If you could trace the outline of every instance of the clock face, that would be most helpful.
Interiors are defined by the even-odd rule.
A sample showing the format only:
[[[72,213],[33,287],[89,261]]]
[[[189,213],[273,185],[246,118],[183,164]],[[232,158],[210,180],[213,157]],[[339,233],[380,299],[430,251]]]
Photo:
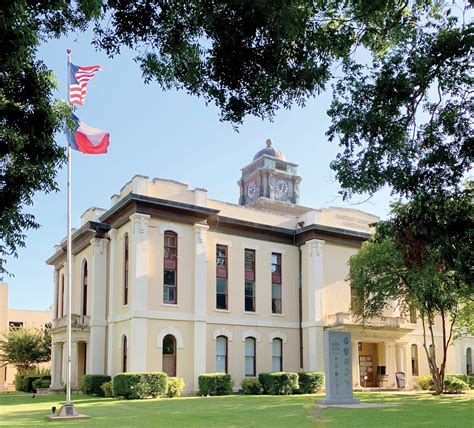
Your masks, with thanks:
[[[249,198],[253,198],[254,197],[256,193],[257,187],[255,182],[252,182],[248,185],[247,190],[247,194]]]
[[[276,183],[276,191],[279,195],[283,195],[288,193],[288,187],[289,189],[288,182],[284,180],[278,180]]]

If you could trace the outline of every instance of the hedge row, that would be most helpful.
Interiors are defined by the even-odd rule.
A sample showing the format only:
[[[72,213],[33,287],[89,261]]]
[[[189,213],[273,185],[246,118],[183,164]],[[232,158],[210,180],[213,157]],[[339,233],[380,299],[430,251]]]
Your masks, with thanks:
[[[85,375],[82,381],[81,386],[81,390],[84,394],[91,395],[104,396],[104,392],[102,388],[101,388],[104,383],[111,381],[111,377],[107,375],[94,375],[88,374],[90,375]]]
[[[246,378],[242,380],[241,384],[244,394],[251,394],[255,395],[263,393],[264,394],[278,395],[301,394],[314,393],[320,390],[324,382],[324,374],[319,372],[303,372],[299,373],[287,372],[280,372],[278,373],[259,373],[258,378]]]
[[[141,399],[149,397],[155,398],[166,393],[167,389],[167,377],[166,373],[160,372],[147,372],[143,373],[122,373],[115,376],[113,384],[114,394],[115,397],[123,397],[127,399]]]
[[[198,379],[199,385],[199,391],[200,395],[209,396],[207,395],[213,396],[226,395],[231,394],[234,383],[229,374],[221,373],[209,373],[200,375]]]
[[[459,374],[449,375],[449,374],[445,376],[443,392],[448,393],[458,393],[466,391],[470,389],[470,384],[467,382],[471,382],[474,386],[474,376],[470,375],[465,375]],[[432,375],[423,375],[416,378],[416,383],[421,389],[426,390],[434,390],[434,381]]]
[[[46,385],[46,381],[51,381],[51,375],[33,375],[35,374],[27,375],[21,375],[17,374],[15,377],[15,387],[17,391],[30,392],[36,392],[36,388],[33,384],[35,381],[44,381],[43,385]],[[48,388],[49,386],[43,386]],[[39,385],[39,382],[38,383],[35,385]]]

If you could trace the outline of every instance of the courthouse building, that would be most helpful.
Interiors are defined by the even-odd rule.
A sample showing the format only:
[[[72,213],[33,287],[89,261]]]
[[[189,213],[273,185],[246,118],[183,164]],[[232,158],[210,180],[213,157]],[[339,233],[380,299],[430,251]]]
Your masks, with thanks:
[[[208,198],[207,190],[171,180],[135,176],[112,197],[110,209],[90,208],[81,216],[81,226],[73,233],[72,357],[73,387],[79,385],[84,373],[116,375],[121,372],[165,371],[169,375],[184,378],[188,393],[198,389],[197,377],[202,373],[225,372],[231,374],[237,388],[244,377],[270,371],[324,371],[323,331],[329,329],[352,332],[353,386],[394,386],[396,372],[405,371],[409,385],[415,375],[430,373],[423,348],[421,324],[414,313],[404,316],[396,305],[364,326],[351,315],[352,290],[348,282],[348,260],[370,236],[370,225],[379,218],[359,210],[338,208],[313,209],[300,205],[300,177],[295,163],[291,162],[267,140],[266,145],[241,172],[239,205]],[[59,389],[66,378],[66,242],[62,241],[47,262],[55,268],[52,364],[52,387]],[[470,371],[472,338],[450,349],[447,373]],[[440,323],[435,328],[436,340],[441,344]]]

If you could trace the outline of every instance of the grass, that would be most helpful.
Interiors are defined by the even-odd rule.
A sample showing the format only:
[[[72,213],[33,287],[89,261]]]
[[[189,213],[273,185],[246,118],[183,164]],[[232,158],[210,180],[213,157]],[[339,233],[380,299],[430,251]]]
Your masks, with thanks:
[[[64,423],[52,423],[56,427],[64,426],[117,427],[235,427],[326,427],[424,427],[469,427],[474,419],[474,395],[434,397],[428,394],[395,394],[357,393],[356,397],[365,402],[383,403],[392,405],[384,408],[350,409],[331,408],[319,410],[313,404],[324,395],[268,396],[231,396],[202,398],[198,397],[187,397],[176,399],[157,399],[130,401],[92,397],[81,395],[73,396],[73,401],[79,412],[90,416],[91,420],[71,421]],[[64,400],[64,395],[36,396],[16,392],[8,394],[0,393],[0,426],[24,426],[33,427],[51,424],[45,417],[53,405],[58,407]]]

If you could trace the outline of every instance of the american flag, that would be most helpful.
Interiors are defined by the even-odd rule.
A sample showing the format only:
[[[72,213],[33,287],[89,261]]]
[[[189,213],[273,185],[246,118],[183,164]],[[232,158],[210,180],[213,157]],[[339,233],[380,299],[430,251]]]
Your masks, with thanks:
[[[77,66],[71,63],[70,66],[70,76],[69,99],[69,103],[72,104],[84,105],[84,101],[86,94],[87,85],[89,81],[93,78],[98,71],[102,71],[102,67],[97,65],[91,66]]]

